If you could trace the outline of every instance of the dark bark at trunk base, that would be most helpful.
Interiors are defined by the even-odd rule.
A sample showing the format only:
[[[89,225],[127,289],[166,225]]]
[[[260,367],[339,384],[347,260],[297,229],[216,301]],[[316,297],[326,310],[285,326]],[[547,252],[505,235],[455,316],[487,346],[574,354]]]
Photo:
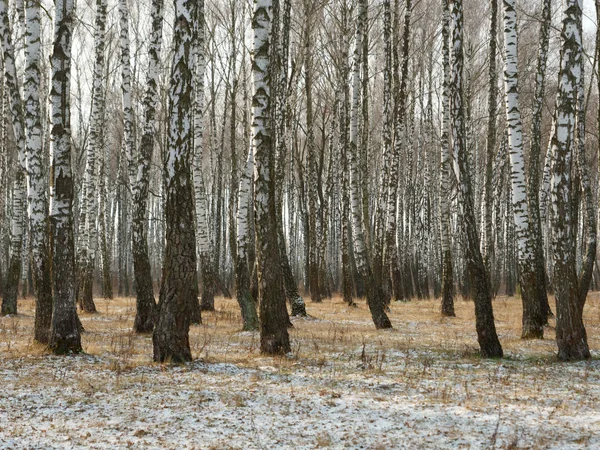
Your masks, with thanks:
[[[238,258],[238,261],[236,265],[236,293],[237,301],[240,307],[243,323],[243,331],[255,331],[259,329],[259,321],[255,302],[249,290],[249,280],[247,264],[242,258]]]
[[[291,351],[289,336],[287,329],[291,323],[287,312],[283,284],[280,278],[280,265],[278,252],[274,245],[268,244],[277,244],[276,235],[266,237],[269,241],[265,247],[265,253],[263,262],[264,266],[259,277],[260,301],[259,307],[260,313],[260,321],[261,353],[270,355],[285,354]],[[274,229],[269,233],[275,233]]]
[[[17,302],[19,282],[21,271],[21,258],[13,255],[10,260],[5,289],[4,290],[4,295],[2,303],[1,313],[2,315],[17,314]]]
[[[84,270],[80,285],[79,300],[79,305],[82,311],[89,313],[95,313],[97,312],[93,298],[93,289],[94,275],[93,277],[94,268],[92,263],[87,263]]]
[[[133,256],[134,274],[136,285],[136,314],[133,329],[134,333],[147,333],[152,332],[156,319],[155,315],[156,305],[154,295],[150,263],[147,250],[146,238],[143,236],[143,241],[136,243],[134,237],[133,248]],[[135,228],[132,236],[137,236]]]
[[[215,283],[214,276],[210,262],[209,258],[205,258],[201,257],[202,281],[202,293],[201,297],[200,306],[201,311],[215,311],[214,301]]]
[[[586,298],[582,298],[576,272],[574,259],[568,259],[561,268],[555,262],[554,273],[556,304],[556,339],[558,347],[558,359],[565,361],[585,360],[591,357],[587,340],[587,336],[583,320],[583,310]]]
[[[297,316],[306,317],[307,315],[305,305],[303,298],[299,295],[296,281],[292,272],[287,255],[283,234],[283,230],[281,226],[278,226],[278,234],[280,249],[281,266],[284,282],[285,295],[291,307],[291,316]]]
[[[441,314],[448,317],[456,317],[454,306],[454,286],[453,269],[451,251],[448,250],[443,253],[442,282],[442,291]]]
[[[471,263],[470,274],[471,272],[471,286],[475,304],[476,328],[481,356],[487,358],[499,358],[503,357],[503,351],[497,335],[495,326],[492,303],[491,290],[482,259],[480,264]]]
[[[532,271],[528,271],[522,268],[521,271],[521,278],[520,282],[523,311],[522,322],[522,330],[521,339],[543,339],[543,328],[546,321],[547,323],[547,316],[544,312],[538,296],[539,289],[537,285],[536,273]]]
[[[385,311],[386,306],[385,303],[385,297],[382,288],[376,284],[372,274],[367,274],[363,278],[365,279],[367,291],[367,303],[376,329],[388,329],[393,327]]]
[[[34,325],[34,341],[44,344],[48,344],[50,339],[50,330],[52,318],[53,299],[52,292],[52,284],[50,268],[50,260],[49,255],[47,252],[44,256],[41,268],[41,273],[34,273],[34,279],[36,290],[36,307]]]

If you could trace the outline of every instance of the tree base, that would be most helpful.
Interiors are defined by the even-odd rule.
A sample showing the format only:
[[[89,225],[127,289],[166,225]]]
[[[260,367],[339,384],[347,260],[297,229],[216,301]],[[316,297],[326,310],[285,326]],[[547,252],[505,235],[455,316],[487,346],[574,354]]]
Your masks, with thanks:
[[[543,332],[543,326],[542,328],[536,327],[532,327],[528,328],[524,328],[521,335],[521,339],[524,340],[544,339]]]

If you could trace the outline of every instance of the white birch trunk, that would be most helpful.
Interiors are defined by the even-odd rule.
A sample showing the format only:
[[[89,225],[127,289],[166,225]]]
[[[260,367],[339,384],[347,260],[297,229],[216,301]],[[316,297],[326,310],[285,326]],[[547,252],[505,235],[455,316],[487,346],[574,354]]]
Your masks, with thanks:
[[[585,328],[582,317],[585,296],[580,296],[575,264],[576,252],[573,213],[574,187],[572,181],[571,168],[574,162],[576,139],[576,115],[580,82],[582,75],[582,38],[579,26],[582,13],[582,0],[564,0],[563,5],[562,47],[555,118],[556,124],[551,143],[552,151],[550,185],[552,212],[552,247],[554,266],[554,288],[556,299],[556,337],[559,351],[557,356],[562,360],[585,359],[590,357]]]
[[[505,65],[504,76],[508,142],[511,167],[511,196],[520,274],[521,295],[523,304],[523,321],[522,338],[543,338],[543,326],[545,321],[542,312],[542,306],[537,300],[535,257],[532,238],[530,234],[528,200],[523,149],[523,140],[522,123],[519,104],[518,86],[517,17],[515,8],[516,0],[504,0],[504,37]]]
[[[75,303],[75,254],[73,234],[73,193],[74,183],[71,165],[71,139],[69,98],[70,92],[71,48],[74,23],[74,9],[73,0],[56,0],[55,5],[54,30],[54,48],[52,56],[52,85],[51,92],[52,114],[52,144],[51,149],[53,173],[50,213],[52,226],[53,288],[54,297],[50,341],[49,345],[53,352],[60,354],[81,352],[81,344],[79,327]]]
[[[10,231],[10,264],[5,293],[2,304],[2,314],[17,314],[17,300],[19,277],[21,270],[22,260],[21,256],[23,245],[25,209],[26,203],[26,183],[25,179],[26,161],[25,123],[19,78],[17,72],[15,61],[15,53],[12,38],[12,31],[9,19],[8,4],[7,0],[0,0],[0,37],[2,41],[5,83],[9,96],[9,107],[12,118],[13,132],[17,145],[18,159],[14,181],[13,194],[13,201]]]

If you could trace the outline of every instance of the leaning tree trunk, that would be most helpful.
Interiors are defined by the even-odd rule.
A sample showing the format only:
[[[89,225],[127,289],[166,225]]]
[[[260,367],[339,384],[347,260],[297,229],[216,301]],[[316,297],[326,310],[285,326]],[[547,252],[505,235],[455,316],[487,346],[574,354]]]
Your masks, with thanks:
[[[42,136],[43,132],[39,91],[41,81],[40,58],[40,5],[32,1],[26,4],[26,73],[24,86],[25,100],[26,138],[28,189],[28,207],[31,241],[32,269],[36,294],[36,307],[34,333],[34,339],[38,342],[47,344],[49,340],[50,327],[52,315],[52,292],[50,258],[48,238],[48,216],[47,185]]]
[[[18,159],[15,170],[12,205],[12,212],[10,230],[10,258],[1,311],[2,314],[17,314],[17,307],[18,286],[21,273],[24,230],[24,211],[26,199],[25,171],[26,161],[25,120],[23,110],[23,104],[20,94],[20,84],[16,69],[14,47],[12,41],[12,32],[9,19],[8,4],[7,0],[0,0],[0,36],[2,44],[5,80],[9,98],[9,107],[12,118],[14,135],[17,145]]]
[[[95,249],[97,237],[93,230],[96,218],[94,213],[97,195],[97,189],[96,159],[102,150],[104,113],[105,109],[105,89],[104,85],[105,67],[105,43],[107,4],[105,0],[96,0],[96,12],[94,41],[95,45],[95,58],[92,93],[92,105],[89,138],[86,150],[86,159],[84,179],[82,189],[84,193],[82,200],[81,221],[83,225],[83,233],[81,237],[80,278],[79,299],[82,310],[87,312],[94,313],[96,309],[93,299],[93,278],[95,259]]]
[[[56,354],[78,353],[82,351],[76,306],[75,255],[73,228],[73,208],[74,182],[71,163],[70,93],[71,49],[74,24],[74,11],[73,0],[55,0],[54,45],[52,57],[52,85],[51,94],[52,116],[52,190],[50,216],[52,234],[53,298],[53,307],[49,347]]]
[[[443,23],[442,27],[443,49],[443,70],[444,74],[442,98],[443,115],[441,137],[441,161],[440,194],[441,239],[442,247],[442,294],[441,311],[444,316],[455,316],[454,305],[454,284],[452,254],[452,245],[450,232],[451,228],[451,213],[450,206],[452,189],[450,175],[451,167],[451,156],[449,144],[450,112],[450,85],[451,81],[450,64],[450,50],[449,46],[450,32],[450,20],[447,0],[443,0]]]
[[[317,150],[315,141],[313,111],[312,82],[312,73],[313,69],[311,41],[311,23],[312,18],[307,14],[306,20],[305,39],[305,57],[304,83],[306,94],[306,117],[307,139],[307,162],[308,220],[308,244],[309,259],[308,264],[309,269],[308,271],[311,301],[317,303],[322,301],[319,282],[319,263],[317,241],[318,243],[317,217],[320,210],[317,199]]]
[[[488,77],[489,81],[488,106],[488,118],[486,152],[485,181],[484,187],[483,212],[484,228],[484,256],[487,269],[491,280],[495,267],[494,240],[492,216],[493,204],[493,164],[496,152],[497,130],[497,117],[498,105],[497,96],[498,92],[497,51],[498,0],[491,0],[489,57]]]
[[[241,311],[244,331],[251,331],[258,330],[259,324],[255,302],[250,291],[250,274],[248,258],[249,233],[250,229],[250,217],[249,210],[252,200],[252,178],[254,167],[254,158],[253,151],[250,147],[247,157],[246,165],[239,182],[238,197],[238,209],[236,214],[237,234],[237,253],[235,270],[236,276],[236,297]]]
[[[517,21],[515,6],[515,0],[504,0],[505,95],[509,152],[511,167],[511,188],[512,207],[515,226],[520,277],[520,284],[523,309],[522,322],[522,339],[543,339],[543,327],[545,320],[545,315],[541,304],[538,300],[538,290],[536,273],[535,254],[531,233],[527,189],[525,177],[525,162],[523,152],[523,135],[518,93]]]
[[[136,313],[133,329],[135,333],[150,333],[154,328],[156,306],[154,296],[152,275],[148,247],[148,225],[147,221],[148,209],[149,172],[154,146],[156,119],[156,110],[158,103],[158,85],[162,39],[163,13],[164,0],[152,0],[151,18],[152,26],[148,54],[148,72],[146,81],[147,85],[143,101],[144,124],[139,153],[136,160],[134,156],[134,142],[127,139],[132,137],[131,131],[125,135],[126,154],[131,158],[128,163],[130,180],[132,184],[132,219],[131,224],[133,263],[136,288]],[[131,94],[129,58],[129,34],[128,25],[129,13],[126,0],[120,0],[122,68],[123,85],[122,84],[125,119],[125,129],[133,125],[133,110],[131,106]]]
[[[576,122],[577,127],[576,134],[576,160],[577,174],[580,180],[584,208],[582,212],[585,217],[586,233],[586,242],[582,252],[582,266],[578,281],[580,302],[584,304],[589,290],[596,258],[597,242],[597,231],[596,212],[594,206],[594,196],[592,190],[592,185],[586,161],[585,146],[585,120],[586,116],[585,105],[585,65],[582,64],[578,89],[578,98]],[[578,24],[580,35],[583,36],[581,18]]]
[[[536,83],[533,104],[531,142],[529,161],[528,195],[531,233],[534,252],[536,273],[537,301],[542,309],[544,325],[548,323],[548,317],[552,315],[548,301],[546,281],[546,274],[544,256],[544,244],[541,221],[539,192],[540,188],[540,159],[542,135],[542,121],[543,101],[545,89],[545,76],[548,56],[549,36],[551,21],[551,0],[544,0],[540,27],[539,48],[536,75]]]
[[[193,188],[190,164],[193,153],[193,138],[191,125],[193,120],[193,39],[197,8],[203,8],[203,0],[197,2],[190,0],[175,0],[174,48],[169,99],[169,123],[168,146],[164,171],[166,200],[165,205],[166,229],[166,243],[162,282],[158,306],[158,316],[153,336],[154,361],[180,363],[192,360],[189,342],[189,333],[191,306],[198,298]]]
[[[340,173],[341,208],[340,206],[341,220],[341,254],[342,276],[342,295],[344,302],[351,306],[356,306],[353,297],[352,274],[352,268],[350,254],[350,232],[351,228],[349,219],[350,213],[349,178],[348,144],[349,142],[349,111],[350,95],[348,83],[348,79],[349,71],[347,46],[345,43],[342,48],[340,75],[337,81],[342,84],[342,96],[340,108],[339,131],[340,137],[339,141]]]
[[[203,121],[204,107],[204,83],[205,67],[204,44],[204,12],[202,7],[196,27],[198,36],[194,48],[195,56],[194,128],[194,157],[193,170],[195,209],[197,228],[197,237],[202,279],[202,295],[200,307],[204,311],[214,311],[214,297],[217,273],[214,272],[213,259],[218,259],[212,257],[211,240],[209,234],[209,228],[208,207],[202,169],[202,157],[204,142],[203,138],[204,128]],[[193,322],[198,323],[199,316],[198,311],[194,311],[194,317]],[[220,220],[220,215],[215,213],[216,220]],[[214,125],[211,133],[217,133]],[[221,197],[216,197],[218,203]]]
[[[271,109],[271,93],[269,81],[272,35],[272,13],[278,14],[278,0],[256,0],[253,14],[254,52],[252,63],[253,71],[253,95],[252,104],[253,120],[252,127],[255,168],[254,172],[256,247],[260,313],[261,353],[274,354],[286,353],[291,350],[287,328],[289,319],[286,310],[284,289],[281,279],[281,267],[279,259],[279,248],[277,234],[277,218],[274,149],[272,138]],[[272,51],[277,51],[277,45],[272,45]]]
[[[375,325],[377,329],[392,328],[391,323],[385,311],[385,303],[382,288],[375,281],[365,242],[365,233],[363,227],[362,205],[358,145],[358,115],[360,80],[360,69],[362,46],[362,38],[367,27],[366,18],[366,0],[360,0],[356,31],[356,39],[353,60],[352,91],[352,99],[350,123],[350,185],[352,224],[354,243],[355,256],[358,268],[364,280],[366,287],[367,302]]]
[[[554,265],[553,283],[556,300],[556,336],[558,347],[558,357],[562,360],[578,360],[590,358],[586,332],[583,321],[583,310],[586,297],[580,295],[576,269],[576,243],[572,210],[576,187],[572,182],[571,168],[574,162],[575,130],[579,83],[582,75],[582,38],[579,27],[582,13],[582,0],[565,0],[563,14],[561,38],[562,42],[558,90],[555,115],[556,119],[555,131],[552,137],[551,190],[553,238],[552,245]]]
[[[481,355],[485,357],[502,357],[503,353],[496,331],[492,305],[492,294],[488,274],[480,250],[480,245],[475,216],[473,201],[473,194],[468,163],[468,156],[466,150],[463,96],[463,67],[464,63],[463,48],[463,15],[462,0],[452,0],[451,7],[452,39],[453,56],[452,61],[452,100],[451,127],[454,158],[454,169],[458,181],[459,213],[466,242],[465,254],[475,305],[476,327]]]

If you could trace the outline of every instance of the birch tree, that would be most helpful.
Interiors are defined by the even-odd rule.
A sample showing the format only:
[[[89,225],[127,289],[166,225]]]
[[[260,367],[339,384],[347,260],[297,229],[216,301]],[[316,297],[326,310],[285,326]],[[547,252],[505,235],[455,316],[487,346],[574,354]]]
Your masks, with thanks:
[[[52,152],[52,182],[50,216],[52,235],[52,255],[53,307],[49,347],[56,354],[78,353],[82,351],[80,333],[76,308],[75,255],[73,228],[73,207],[74,185],[71,163],[72,158],[71,145],[70,94],[71,50],[74,21],[74,9],[73,0],[55,0],[54,41],[52,57],[52,85],[51,89],[52,121]]]
[[[349,147],[350,153],[350,185],[351,209],[355,256],[358,268],[366,285],[367,302],[375,325],[377,329],[392,328],[391,323],[385,311],[385,304],[381,287],[375,281],[365,241],[365,233],[363,227],[362,202],[358,146],[358,127],[361,53],[363,50],[362,39],[366,29],[366,0],[360,0],[359,2],[353,60],[351,94],[352,100],[350,118],[350,143]]]
[[[518,85],[517,28],[517,17],[515,7],[516,0],[503,0],[504,8],[504,37],[505,65],[504,76],[508,142],[511,167],[511,176],[512,204],[518,251],[521,293],[523,307],[522,326],[522,339],[543,339],[544,315],[542,309],[542,305],[538,300],[535,255],[531,233],[524,160],[522,124],[519,104]]]
[[[159,98],[158,89],[164,8],[164,0],[152,0],[151,19],[152,25],[148,53],[148,68],[146,80],[146,88],[143,101],[144,121],[138,157],[134,167],[135,171],[135,177],[132,192],[133,204],[132,219],[132,242],[134,274],[136,281],[136,315],[134,323],[134,331],[139,333],[152,332],[154,325],[156,304],[154,299],[153,284],[148,245],[148,196],[150,180],[150,167],[154,150],[156,133],[156,112]],[[122,4],[122,44],[125,48],[128,43],[123,41],[125,30],[127,26],[123,17],[127,12],[126,8],[126,0],[120,0]],[[123,70],[124,82],[128,78],[124,64]]]
[[[481,355],[485,357],[502,357],[503,353],[496,331],[492,306],[492,296],[489,278],[480,250],[479,241],[473,203],[473,192],[468,163],[468,157],[466,149],[463,92],[463,72],[464,66],[463,43],[463,11],[462,0],[451,0],[451,6],[450,10],[452,29],[452,37],[451,120],[451,133],[453,149],[455,175],[458,181],[459,212],[465,243],[466,262],[472,286],[475,305],[476,327]]]
[[[247,157],[245,166],[239,181],[238,198],[238,207],[236,215],[237,233],[237,254],[235,271],[236,275],[236,297],[241,310],[243,322],[243,328],[245,331],[258,330],[259,323],[256,308],[255,302],[250,291],[250,277],[248,248],[249,242],[249,228],[250,213],[249,209],[252,202],[252,178],[254,170],[254,156],[253,149],[250,147]]]
[[[454,285],[451,236],[451,211],[450,207],[452,188],[450,174],[452,167],[452,162],[449,143],[450,113],[450,94],[451,79],[450,66],[450,17],[447,0],[442,0],[443,4],[442,41],[443,73],[442,109],[441,153],[440,200],[441,235],[442,249],[442,296],[441,311],[444,316],[455,316],[454,305]]]
[[[173,42],[173,65],[171,71],[171,86],[169,90],[169,117],[168,146],[165,164],[165,213],[167,225],[165,255],[162,281],[158,306],[158,317],[152,338],[155,361],[179,363],[192,360],[189,339],[190,314],[192,304],[198,301],[198,291],[196,261],[196,241],[194,221],[194,202],[192,177],[190,164],[193,153],[193,135],[192,131],[193,113],[193,60],[195,8],[204,6],[202,0],[199,4],[190,0],[174,0],[175,20]]]
[[[540,186],[540,160],[542,136],[542,116],[546,76],[550,30],[552,14],[551,10],[552,0],[543,0],[541,21],[540,25],[538,59],[537,61],[535,91],[534,93],[531,132],[531,144],[529,157],[528,196],[532,242],[535,260],[536,274],[537,301],[542,309],[542,320],[546,325],[548,317],[551,313],[547,295],[546,282],[546,275],[544,258],[542,224],[540,210],[540,200],[539,196]]]
[[[209,234],[209,218],[207,208],[207,195],[202,172],[202,158],[204,143],[203,136],[204,130],[203,117],[205,105],[204,98],[205,54],[204,56],[205,30],[204,11],[202,7],[198,15],[198,20],[196,24],[197,38],[194,48],[195,54],[195,70],[194,115],[194,149],[193,172],[195,205],[197,228],[197,242],[201,267],[203,288],[202,292],[201,309],[206,311],[214,309],[214,294],[216,282],[215,278],[211,240]],[[216,134],[216,129],[213,125],[212,136]],[[219,215],[215,214],[216,221],[220,220]]]
[[[79,289],[79,299],[82,310],[93,313],[96,309],[93,297],[93,287],[95,256],[95,248],[97,244],[97,235],[93,232],[96,216],[92,213],[95,209],[97,198],[97,175],[96,160],[102,150],[105,103],[105,57],[106,21],[107,7],[106,0],[96,0],[95,31],[94,35],[95,55],[92,92],[92,105],[89,137],[85,152],[86,156],[85,170],[82,191],[80,222],[81,233],[80,238],[81,244],[80,251],[81,279]]]
[[[291,18],[291,0],[284,0],[281,21],[279,45],[280,49],[277,56],[278,65],[275,96],[275,122],[277,158],[276,169],[278,193],[277,206],[279,210],[277,214],[278,222],[278,234],[280,250],[280,254],[286,297],[291,306],[291,316],[307,316],[304,300],[298,292],[298,286],[290,265],[284,230],[284,221],[282,209],[283,203],[283,187],[285,179],[286,160],[290,157],[292,152],[288,149],[289,129],[287,122],[289,116],[288,112],[289,106],[288,102],[289,90],[288,83],[291,81],[288,76]],[[294,238],[293,233],[290,232],[290,239]],[[293,221],[293,214],[289,213],[292,221]],[[294,207],[292,199],[290,206]],[[289,164],[293,166],[293,161]]]
[[[576,188],[573,182],[572,166],[574,162],[576,140],[575,136],[578,90],[582,69],[582,38],[579,27],[582,11],[582,0],[564,0],[563,5],[559,80],[555,116],[556,123],[552,140],[552,155],[550,185],[552,212],[552,247],[554,267],[553,280],[556,302],[556,336],[558,347],[558,357],[562,360],[577,360],[590,358],[590,353],[582,315],[586,297],[580,295],[576,269],[576,245],[572,206]]]
[[[48,237],[48,212],[46,171],[44,165],[43,145],[42,138],[43,131],[39,93],[41,85],[40,50],[41,37],[40,20],[40,4],[35,1],[27,1],[25,6],[26,20],[26,73],[24,86],[26,130],[27,171],[28,191],[28,208],[31,240],[32,266],[33,275],[36,292],[36,311],[34,331],[34,339],[41,343],[48,344],[49,336],[52,312],[52,293],[50,259]]]
[[[22,99],[20,93],[20,79],[17,74],[14,46],[12,40],[12,29],[9,17],[7,0],[0,0],[0,35],[2,43],[5,81],[9,99],[9,107],[12,118],[13,131],[17,148],[17,164],[15,168],[12,202],[12,213],[10,227],[10,258],[1,311],[3,315],[17,313],[17,302],[19,279],[21,273],[23,240],[25,231],[24,222],[27,191],[25,175],[26,167],[26,159],[25,122]]]
[[[492,217],[493,213],[493,164],[496,153],[497,129],[496,130],[498,102],[497,101],[498,85],[497,62],[497,53],[498,0],[490,0],[491,13],[490,16],[489,56],[488,71],[489,84],[488,103],[488,119],[486,153],[486,163],[483,208],[484,206],[484,255],[487,268],[491,278],[495,266],[494,249],[494,241]]]
[[[271,47],[273,12],[278,13],[279,0],[255,0],[252,25],[254,35],[252,64],[253,70],[252,123],[252,141],[255,165],[254,169],[256,246],[260,315],[261,352],[268,354],[286,353],[290,351],[289,335],[287,329],[288,319],[282,282],[277,233],[275,178],[275,170],[274,149],[272,137],[271,108],[271,92],[269,82],[271,51],[277,51],[277,46]]]
[[[195,8],[203,7],[203,1],[174,0],[175,12],[173,54],[169,95],[169,117],[168,146],[164,170],[165,180],[165,189],[166,243],[163,272],[158,308],[158,317],[153,336],[154,360],[158,362],[167,362],[178,363],[192,360],[189,342],[189,331],[191,306],[198,298],[193,190],[191,167],[191,158],[193,154],[193,60]]]

